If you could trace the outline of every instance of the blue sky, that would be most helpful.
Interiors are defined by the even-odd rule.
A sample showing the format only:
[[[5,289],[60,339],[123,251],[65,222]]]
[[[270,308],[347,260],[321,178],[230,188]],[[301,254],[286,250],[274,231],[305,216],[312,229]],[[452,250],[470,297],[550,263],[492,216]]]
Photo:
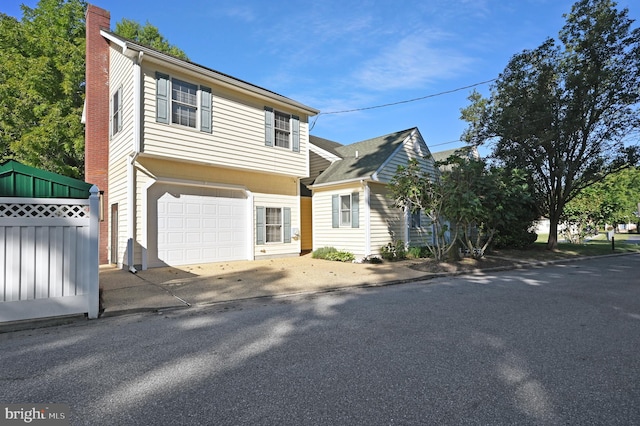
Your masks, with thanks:
[[[173,44],[185,51],[192,61],[282,94],[327,113],[374,107],[442,93],[496,78],[514,54],[537,47],[548,37],[556,37],[574,0],[324,0],[316,1],[214,0],[184,0],[180,2],[161,0],[96,0],[94,4],[110,11],[112,28],[123,18],[152,23]],[[471,88],[387,107],[313,117],[311,134],[346,144],[417,126],[433,152],[463,146],[458,140],[466,125],[460,118],[460,108],[465,107]],[[2,0],[0,12],[21,18],[20,3],[34,8],[38,1]],[[618,8],[629,7],[631,19],[640,18],[640,6],[636,0],[619,0]],[[477,88],[482,94],[488,94],[489,84],[481,84]]]

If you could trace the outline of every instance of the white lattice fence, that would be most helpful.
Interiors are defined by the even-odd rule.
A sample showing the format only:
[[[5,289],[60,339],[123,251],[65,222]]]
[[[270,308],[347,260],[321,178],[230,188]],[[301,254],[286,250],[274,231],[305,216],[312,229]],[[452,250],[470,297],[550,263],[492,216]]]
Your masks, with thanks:
[[[83,313],[87,313],[90,318],[96,318],[98,314],[98,293],[99,289],[98,274],[98,190],[94,185],[89,199],[58,199],[0,198],[0,322]]]

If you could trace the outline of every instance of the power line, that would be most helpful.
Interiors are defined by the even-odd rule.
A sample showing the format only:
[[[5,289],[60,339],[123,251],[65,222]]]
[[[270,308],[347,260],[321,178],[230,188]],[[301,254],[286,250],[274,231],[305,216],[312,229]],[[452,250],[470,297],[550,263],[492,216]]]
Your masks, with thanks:
[[[494,78],[489,80],[484,81],[458,88],[441,92],[420,97],[401,101],[373,106],[345,110],[326,112],[320,112],[316,117],[309,131],[313,129],[318,119],[322,115],[328,115],[348,113],[394,106],[396,105],[414,102],[456,92],[463,90],[490,83],[498,79]]]

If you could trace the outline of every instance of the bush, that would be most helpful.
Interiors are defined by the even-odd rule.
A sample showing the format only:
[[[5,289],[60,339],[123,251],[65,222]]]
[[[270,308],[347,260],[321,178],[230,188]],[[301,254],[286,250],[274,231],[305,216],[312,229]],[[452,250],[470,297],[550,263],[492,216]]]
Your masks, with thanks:
[[[328,260],[334,261],[349,262],[353,261],[355,258],[353,254],[349,252],[343,251],[335,251],[337,252],[328,253],[325,259]]]
[[[312,258],[317,259],[326,259],[326,258],[329,254],[337,252],[338,250],[333,247],[323,247],[316,250],[312,252]]]
[[[432,255],[428,247],[424,246],[420,246],[422,247],[409,247],[408,251],[407,252],[407,258],[414,259],[427,258],[432,256]]]
[[[389,261],[397,261],[406,259],[406,252],[403,240],[396,240],[393,242],[391,242],[381,248],[380,251],[382,258]]]
[[[497,249],[504,248],[509,248],[522,249],[527,247],[531,245],[536,242],[538,235],[534,232],[530,232],[523,230],[519,232],[513,232],[509,234],[505,235],[499,233],[495,235],[492,242],[492,246]]]
[[[324,247],[314,251],[312,254],[312,258],[317,259],[321,259],[325,260],[336,261],[349,262],[354,260],[355,258],[353,254],[349,252],[343,251],[339,251],[333,247]]]

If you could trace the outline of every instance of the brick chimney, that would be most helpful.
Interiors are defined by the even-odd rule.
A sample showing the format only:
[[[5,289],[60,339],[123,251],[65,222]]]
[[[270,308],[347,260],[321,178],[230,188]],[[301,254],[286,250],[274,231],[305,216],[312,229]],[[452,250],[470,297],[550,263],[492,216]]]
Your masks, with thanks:
[[[97,185],[100,191],[104,191],[102,204],[105,221],[100,222],[99,243],[99,264],[109,263],[107,248],[108,244],[108,190],[109,131],[109,42],[99,34],[101,29],[110,30],[110,12],[89,4],[86,13],[86,89],[85,106],[85,181]]]

